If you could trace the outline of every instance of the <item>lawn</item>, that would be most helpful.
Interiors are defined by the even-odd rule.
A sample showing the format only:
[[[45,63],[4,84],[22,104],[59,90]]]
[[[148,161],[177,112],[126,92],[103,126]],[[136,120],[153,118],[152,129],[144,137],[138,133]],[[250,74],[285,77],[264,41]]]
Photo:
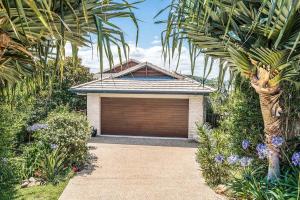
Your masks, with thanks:
[[[67,176],[65,180],[61,181],[60,183],[56,185],[50,184],[50,183],[45,185],[26,188],[20,188],[20,185],[17,185],[12,191],[11,189],[9,193],[4,194],[5,197],[1,197],[4,199],[11,200],[9,199],[24,200],[57,200],[60,196],[67,185],[70,179],[73,175],[73,173],[71,173],[71,174]]]
[[[17,190],[17,191],[14,197],[14,199],[23,200],[57,200],[63,191],[67,184],[69,180],[68,180],[61,182],[57,185],[48,184],[48,185],[32,187],[28,188],[21,189],[18,185]]]

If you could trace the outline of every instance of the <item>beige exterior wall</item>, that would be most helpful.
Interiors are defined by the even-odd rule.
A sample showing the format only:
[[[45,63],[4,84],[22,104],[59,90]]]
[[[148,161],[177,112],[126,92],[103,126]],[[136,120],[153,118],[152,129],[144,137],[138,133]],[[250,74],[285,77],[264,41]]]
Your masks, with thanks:
[[[97,133],[98,135],[101,134],[101,121],[100,117],[101,111],[101,99],[98,94],[88,94],[87,97],[87,118],[91,125],[97,129]]]
[[[197,124],[203,124],[205,119],[204,99],[204,96],[196,96],[194,97],[190,97],[189,100],[189,123],[188,128],[189,126],[188,134],[188,138],[191,139],[196,139],[198,138],[197,129]]]
[[[112,97],[119,98],[117,97],[128,98],[166,98],[185,99],[189,99],[189,111],[188,132],[188,139],[197,139],[197,128],[196,123],[203,123],[205,118],[204,100],[204,96],[192,95],[178,95],[156,94],[87,94],[87,117],[91,125],[97,129],[97,133],[101,135],[101,97]]]

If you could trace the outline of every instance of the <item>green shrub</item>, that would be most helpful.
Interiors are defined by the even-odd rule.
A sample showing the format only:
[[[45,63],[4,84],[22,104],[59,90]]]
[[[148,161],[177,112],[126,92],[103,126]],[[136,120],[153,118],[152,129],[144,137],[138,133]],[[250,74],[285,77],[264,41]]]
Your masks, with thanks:
[[[64,149],[66,154],[68,155],[66,159],[68,164],[72,164],[79,165],[83,164],[86,158],[87,154],[87,142],[90,137],[91,129],[89,124],[86,119],[86,117],[81,114],[67,111],[66,109],[56,110],[49,114],[45,122],[49,128],[39,131],[35,138],[41,141],[50,147],[52,145],[56,145],[61,148]]]
[[[282,153],[281,160],[282,177],[276,183],[269,183],[264,176],[267,172],[267,159],[259,159],[256,148],[259,143],[264,143],[263,130],[263,121],[260,111],[260,107],[257,95],[253,93],[248,82],[240,82],[229,94],[225,93],[215,93],[211,95],[209,100],[213,112],[221,117],[215,129],[211,130],[214,139],[219,141],[212,142],[207,138],[203,138],[203,146],[207,145],[204,140],[210,141],[210,144],[227,143],[222,146],[221,151],[225,160],[230,155],[235,155],[239,156],[239,165],[228,166],[225,161],[222,165],[226,170],[227,180],[221,181],[223,174],[218,172],[218,170],[215,166],[213,158],[208,156],[202,155],[202,159],[199,164],[206,163],[211,163],[212,168],[206,176],[204,172],[204,177],[207,182],[217,179],[216,183],[225,183],[230,184],[234,198],[242,199],[283,200],[287,199],[291,200],[296,198],[299,193],[299,168],[298,171],[291,167],[291,157],[293,153],[299,151],[299,136],[292,138],[289,134],[281,150]],[[251,161],[247,167],[242,167],[241,158],[249,158]],[[213,151],[205,153],[212,155],[218,153]],[[243,147],[243,141],[245,141],[249,144]],[[199,152],[204,150],[199,144]],[[216,132],[219,136],[215,137]],[[214,176],[222,176],[220,178]]]
[[[197,154],[197,160],[200,164],[201,170],[206,182],[210,185],[213,186],[223,183],[228,180],[229,172],[229,166],[225,162],[225,160],[218,162],[215,160],[217,156],[225,156],[227,152],[224,152],[227,139],[224,137],[225,135],[211,129],[207,123],[202,126],[198,126],[199,138],[199,144]]]
[[[37,176],[36,172],[37,173],[38,173],[40,169],[40,165],[42,158],[42,154],[44,150],[45,152],[46,147],[45,146],[42,142],[36,142],[28,144],[21,148],[22,149],[22,153],[21,158],[23,159],[22,166],[22,178],[25,179],[33,176]]]
[[[17,150],[17,135],[26,127],[26,123],[29,117],[29,114],[31,107],[29,104],[27,107],[22,104],[15,105],[11,105],[3,103],[0,103],[0,164],[0,196],[7,190],[12,189],[14,183],[19,182],[21,173],[20,170],[21,168],[19,159],[17,159],[16,148]]]
[[[16,182],[15,171],[16,170],[12,170],[16,167],[15,166],[11,159],[3,158],[1,158],[0,163],[0,188],[5,187],[6,183],[7,185],[12,184]]]
[[[0,145],[0,157],[5,157],[10,156],[14,154],[15,146],[17,142],[17,136],[26,126],[27,121],[29,117],[31,109],[31,107],[29,104],[26,109],[25,105],[18,105],[14,106],[7,104],[0,104],[0,138],[1,136]]]
[[[244,86],[245,90],[237,88],[228,95],[224,97],[224,94],[220,93],[215,93],[210,96],[210,101],[212,105],[214,112],[221,116],[221,120],[219,121],[219,125],[216,129],[227,135],[228,139],[227,149],[231,151],[231,153],[236,154],[243,156],[251,156],[256,154],[255,146],[259,143],[264,142],[263,133],[263,122],[260,110],[260,107],[257,95],[246,91],[248,91],[246,86]],[[250,148],[245,151],[241,147],[243,139],[250,141]]]
[[[89,72],[89,69],[81,64],[81,59],[77,60],[76,64],[73,63],[74,58],[70,57],[66,57],[63,64],[63,75],[57,74],[57,67],[55,61],[50,61],[47,66],[46,70],[46,74],[47,80],[44,85],[44,91],[48,93],[49,98],[47,104],[52,107],[56,107],[62,105],[68,105],[71,110],[86,110],[86,97],[84,96],[78,95],[70,91],[69,92],[70,87],[84,83],[93,80],[93,74]]]
[[[250,168],[255,165],[266,166],[266,160],[257,159],[256,144],[263,142],[263,127],[262,118],[259,105],[259,101],[257,95],[251,90],[249,82],[240,82],[239,78],[236,81],[235,89],[228,93],[224,90],[211,94],[208,100],[210,111],[214,115],[218,115],[219,121],[213,125],[217,125],[214,129],[210,129],[207,125],[199,128],[199,134],[200,142],[197,155],[198,160],[203,171],[203,175],[207,183],[213,186],[219,184],[223,184],[227,183],[233,178],[233,174],[238,174],[246,166]],[[249,144],[246,148],[242,148],[243,140]],[[232,158],[236,161],[233,163],[229,162]],[[222,162],[215,162],[219,159],[223,159]]]
[[[250,169],[244,171],[241,177],[236,178],[229,184],[232,191],[232,196],[236,198],[245,199],[271,200],[298,200],[300,197],[300,178],[299,169],[290,169],[285,172],[277,181],[273,182],[269,182],[264,176],[267,171],[260,168],[254,170]]]
[[[57,184],[66,173],[68,167],[66,167],[65,163],[67,156],[62,148],[57,148],[53,150],[44,150],[42,153],[40,166],[41,172],[41,177],[45,180],[54,184]]]

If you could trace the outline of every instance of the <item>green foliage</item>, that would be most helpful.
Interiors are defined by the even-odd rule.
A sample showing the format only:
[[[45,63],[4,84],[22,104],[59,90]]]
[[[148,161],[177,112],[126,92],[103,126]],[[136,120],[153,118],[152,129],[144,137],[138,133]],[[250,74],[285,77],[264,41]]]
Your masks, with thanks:
[[[204,78],[211,72],[214,65],[208,66],[207,58],[220,59],[220,70],[219,79],[221,82],[224,78],[225,72],[229,67],[231,75],[241,74],[245,77],[251,79],[257,76],[261,68],[266,70],[271,74],[268,77],[268,87],[273,86],[289,81],[295,85],[299,85],[299,45],[300,36],[299,19],[300,2],[288,0],[276,1],[267,0],[265,1],[236,1],[210,0],[206,1],[190,0],[173,0],[161,13],[167,10],[168,14],[167,20],[162,20],[157,23],[166,23],[166,28],[162,33],[162,43],[164,54],[164,58],[173,57],[176,52],[180,55],[183,50],[182,45],[187,42],[189,46],[191,65],[191,71],[194,72],[195,61],[200,52],[206,55],[204,66]]]
[[[12,191],[13,189],[13,185],[19,180],[18,171],[18,166],[14,161],[14,159],[8,158],[1,158],[0,161],[0,197],[2,197],[8,191]]]
[[[29,117],[28,113],[29,113],[31,109],[31,105],[25,105],[22,103],[20,103],[14,106],[7,104],[0,104],[0,138],[1,136],[0,145],[0,157],[3,157],[8,156],[11,154],[11,150],[14,149],[16,142],[16,135],[26,127],[26,124]]]
[[[250,199],[282,200],[289,199],[296,199],[297,191],[297,187],[299,176],[299,170],[292,168],[290,159],[293,152],[299,151],[299,139],[291,138],[281,147],[282,153],[281,160],[282,172],[283,176],[275,183],[269,183],[265,177],[268,165],[266,159],[258,159],[256,149],[256,145],[263,142],[263,130],[262,117],[259,110],[259,103],[258,98],[251,89],[248,81],[241,82],[237,79],[235,87],[229,94],[225,92],[220,92],[212,94],[209,99],[212,112],[220,116],[220,120],[217,127],[210,131],[212,136],[217,131],[221,136],[215,139],[225,143],[219,151],[215,153],[212,151],[215,149],[210,147],[211,151],[207,152],[207,146],[213,146],[209,144],[216,144],[219,142],[213,142],[207,137],[200,137],[200,141],[202,141],[199,145],[198,155],[202,152],[202,159],[198,158],[201,167],[210,163],[212,170],[208,170],[207,174],[203,174],[207,182],[218,179],[213,172],[218,170],[214,168],[215,163],[213,159],[209,154],[217,154],[220,152],[226,157],[231,154],[250,157],[254,159],[251,165],[245,168],[239,167],[237,165],[228,167],[226,163],[221,165],[227,170],[227,180],[217,182],[220,183],[230,183],[233,198]],[[250,145],[246,150],[242,148],[242,141],[246,139],[250,141]],[[290,110],[297,111],[296,102],[290,106]],[[297,96],[296,92],[291,92],[290,95]],[[296,120],[298,114],[291,114]],[[203,135],[201,129],[199,129],[200,135]],[[288,119],[294,119],[292,117]]]
[[[89,71],[89,69],[81,64],[81,60],[78,60],[76,65],[74,65],[72,58],[68,56],[64,62],[63,75],[59,76],[60,77],[56,76],[54,80],[51,80],[53,84],[52,89],[51,102],[56,105],[67,105],[73,110],[86,110],[86,98],[69,91],[70,87],[91,81],[93,80],[93,75]],[[51,69],[54,73],[55,67],[55,63],[50,63]]]
[[[229,166],[224,163],[220,164],[215,161],[215,157],[220,154],[225,155],[227,153],[223,151],[226,150],[225,146],[228,139],[225,135],[217,131],[213,130],[206,124],[198,126],[199,140],[199,145],[197,153],[197,160],[200,164],[201,170],[202,170],[202,174],[206,181],[209,185],[214,186],[223,183],[227,181],[229,176]]]
[[[33,134],[34,142],[20,146],[22,152],[21,157],[22,160],[21,165],[20,176],[24,179],[34,176],[34,177],[38,176],[49,182],[58,183],[59,181],[65,174],[66,169],[70,169],[71,165],[81,165],[85,161],[87,154],[87,141],[90,135],[90,127],[84,116],[78,113],[68,111],[67,107],[61,107],[48,114],[50,115],[44,120],[48,128],[46,129],[38,130]]]
[[[76,64],[73,63],[73,58],[67,57],[65,61],[63,66],[64,74],[63,76],[59,73],[56,72],[57,68],[54,62],[50,61],[45,67],[43,73],[40,74],[39,79],[43,80],[41,84],[36,87],[35,93],[31,93],[20,95],[11,102],[11,104],[19,104],[19,102],[23,102],[24,104],[28,105],[32,108],[28,114],[29,119],[27,120],[27,124],[31,125],[45,119],[49,112],[53,111],[56,107],[61,106],[69,106],[70,110],[75,110],[82,111],[86,109],[86,96],[80,96],[74,93],[69,91],[69,87],[93,80],[92,73],[89,72],[89,69],[81,65],[81,60],[77,60]],[[19,134],[19,143],[31,141],[32,139],[31,133],[24,131]]]
[[[21,148],[22,149],[22,153],[21,158],[23,159],[22,166],[22,178],[25,179],[29,177],[37,176],[36,175],[36,173],[39,172],[41,164],[41,160],[43,159],[43,152],[46,151],[46,148],[44,144],[40,142],[34,142],[29,144],[28,144]]]
[[[87,154],[87,142],[90,137],[91,129],[89,124],[86,119],[86,117],[81,114],[75,112],[71,112],[65,108],[61,109],[58,109],[50,113],[44,122],[48,125],[48,128],[40,131],[36,135],[36,139],[46,144],[53,145],[57,145],[64,150],[66,155],[68,155],[66,159],[67,163],[72,164],[80,165],[85,161]]]
[[[261,178],[264,177],[265,171],[260,168],[259,169],[253,170],[244,171],[241,177],[236,178],[230,183],[230,187],[232,190],[232,195],[239,198],[244,199],[249,199],[270,200],[298,200],[300,193],[300,173],[299,169],[290,169],[277,180],[274,182],[270,182],[265,178]]]
[[[64,179],[57,184],[56,185],[50,184],[43,185],[36,187],[22,188],[21,189],[19,185],[13,187],[12,190],[7,190],[2,194],[1,195],[1,200],[9,200],[13,199],[20,200],[55,200],[59,199],[60,196],[67,185],[69,181],[69,179],[75,174],[71,171]]]
[[[0,34],[2,39],[2,48],[6,50],[3,51],[0,63],[0,92],[19,82],[26,83],[27,88],[38,82],[33,78],[37,72],[43,71],[42,67],[53,57],[56,61],[57,71],[63,71],[61,62],[64,58],[65,52],[64,46],[67,42],[71,43],[72,49],[72,54],[76,63],[79,46],[88,46],[94,42],[89,34],[97,34],[99,55],[102,71],[104,57],[107,57],[111,65],[113,61],[111,46],[116,45],[118,49],[118,54],[121,61],[122,53],[127,59],[128,45],[125,41],[123,32],[114,21],[114,19],[127,19],[132,22],[138,30],[137,20],[132,10],[137,2],[131,3],[111,0],[109,1],[82,0],[78,1],[71,0],[67,1],[10,1],[4,0],[0,5],[2,12],[2,19],[0,23],[2,30]]]
[[[236,83],[238,84],[234,91],[230,92],[230,94],[219,93],[215,93],[210,96],[210,101],[214,113],[220,116],[218,131],[222,132],[229,137],[227,148],[229,150],[234,154],[249,156],[253,156],[256,152],[255,148],[257,144],[264,140],[263,135],[263,122],[258,97],[250,87],[250,85],[247,81],[243,83]],[[246,139],[246,140],[250,141],[250,148],[246,151],[241,148],[242,141]]]
[[[69,91],[70,87],[91,81],[93,80],[93,75],[89,71],[89,69],[81,64],[81,60],[77,60],[76,64],[73,63],[73,57],[67,57],[64,62],[63,67],[63,74],[57,74],[53,76],[57,69],[54,62],[50,62],[45,73],[44,78],[48,80],[45,84],[46,86],[46,90],[51,93],[49,100],[49,102],[53,108],[54,107],[62,105],[68,105],[71,110],[86,110],[86,96],[80,96],[74,93]]]
[[[198,127],[200,144],[199,145],[197,157],[201,167],[204,171],[203,175],[207,183],[214,185],[228,183],[232,177],[232,174],[239,173],[237,172],[242,169],[236,165],[229,165],[226,161],[221,164],[216,163],[214,158],[220,153],[225,159],[232,155],[236,155],[240,157],[246,156],[252,158],[257,158],[255,146],[263,140],[263,130],[262,117],[260,113],[258,97],[250,88],[249,82],[240,82],[237,78],[235,89],[229,93],[225,90],[211,94],[208,100],[209,106],[212,113],[219,116],[218,126],[213,129],[211,129],[206,125],[202,127]],[[252,164],[254,165],[258,164],[266,166],[265,160],[254,159]],[[250,146],[246,150],[242,148],[242,140],[246,140],[250,141]]]
[[[295,139],[294,137],[298,137],[298,144],[300,144],[299,139],[300,141],[300,128],[299,130],[300,124],[300,95],[300,90],[295,90],[290,83],[286,83],[282,85],[283,91],[281,102],[282,106],[283,104],[286,111],[286,112],[283,113],[284,123],[284,128],[287,139],[288,138],[292,140],[296,140]],[[300,75],[299,78],[300,80]]]
[[[56,184],[60,181],[63,176],[61,175],[65,175],[67,167],[65,165],[66,158],[67,156],[62,148],[58,148],[50,151],[45,149],[42,153],[40,167],[42,173],[41,177],[45,180],[54,184]]]
[[[68,91],[71,86],[92,80],[92,75],[85,67],[80,64],[80,60],[77,60],[76,65],[72,65],[72,58],[67,58],[64,67],[65,73],[65,77],[61,77],[60,73],[56,73],[56,68],[53,62],[50,61],[40,78],[43,79],[43,83],[36,87],[35,94],[30,91],[24,91],[17,87],[12,95],[7,98],[0,97],[1,101],[0,108],[0,134],[1,138],[0,143],[0,194],[13,188],[14,184],[22,179],[26,179],[32,176],[41,176],[41,164],[44,160],[43,151],[49,151],[50,147],[50,141],[43,141],[39,142],[38,138],[34,138],[33,133],[27,130],[27,127],[38,122],[45,121],[49,113],[54,110],[58,105],[70,105],[70,109],[75,110],[81,110],[85,109],[86,100]],[[85,157],[86,147],[83,147],[81,143],[75,143],[79,146],[78,151],[81,156],[74,156],[76,159],[72,163],[82,163]],[[86,119],[84,123],[78,122],[78,124],[87,124]],[[75,138],[77,133],[83,133],[79,131],[74,134]],[[84,118],[80,115],[79,120]],[[72,116],[77,115],[73,112]]]
[[[31,110],[31,105],[26,105],[21,102],[15,106],[3,103],[0,104],[0,155],[0,196],[6,190],[10,190],[12,185],[19,180],[22,175],[21,170],[20,159],[16,159],[16,152],[17,136],[26,126],[27,121],[29,117],[29,114]]]

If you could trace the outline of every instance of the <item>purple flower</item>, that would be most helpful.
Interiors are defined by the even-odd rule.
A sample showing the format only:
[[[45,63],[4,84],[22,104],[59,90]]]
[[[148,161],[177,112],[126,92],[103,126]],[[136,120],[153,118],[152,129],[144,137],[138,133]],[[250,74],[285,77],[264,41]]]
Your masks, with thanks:
[[[280,147],[284,142],[284,138],[280,136],[275,136],[277,137],[273,137],[271,141],[273,146],[278,147]]]
[[[267,146],[265,144],[261,143],[259,144],[258,144],[256,148],[258,155],[260,159],[265,159],[263,158],[267,157],[268,153]]]
[[[243,140],[242,143],[242,147],[245,151],[250,145],[250,141],[248,140]]]
[[[224,159],[224,156],[220,154],[219,154],[215,156],[215,162],[219,163],[223,163]]]
[[[240,160],[240,165],[243,167],[249,166],[251,163],[253,159],[254,158],[246,157],[242,157]]]
[[[27,131],[32,132],[34,132],[42,129],[46,129],[49,127],[45,124],[42,124],[36,123],[32,125],[28,127],[27,126]]]
[[[239,160],[239,156],[237,155],[232,155],[227,158],[227,162],[232,165],[233,164],[237,163]]]
[[[300,166],[300,152],[295,152],[294,154],[293,152],[292,158],[292,162],[294,166]]]

